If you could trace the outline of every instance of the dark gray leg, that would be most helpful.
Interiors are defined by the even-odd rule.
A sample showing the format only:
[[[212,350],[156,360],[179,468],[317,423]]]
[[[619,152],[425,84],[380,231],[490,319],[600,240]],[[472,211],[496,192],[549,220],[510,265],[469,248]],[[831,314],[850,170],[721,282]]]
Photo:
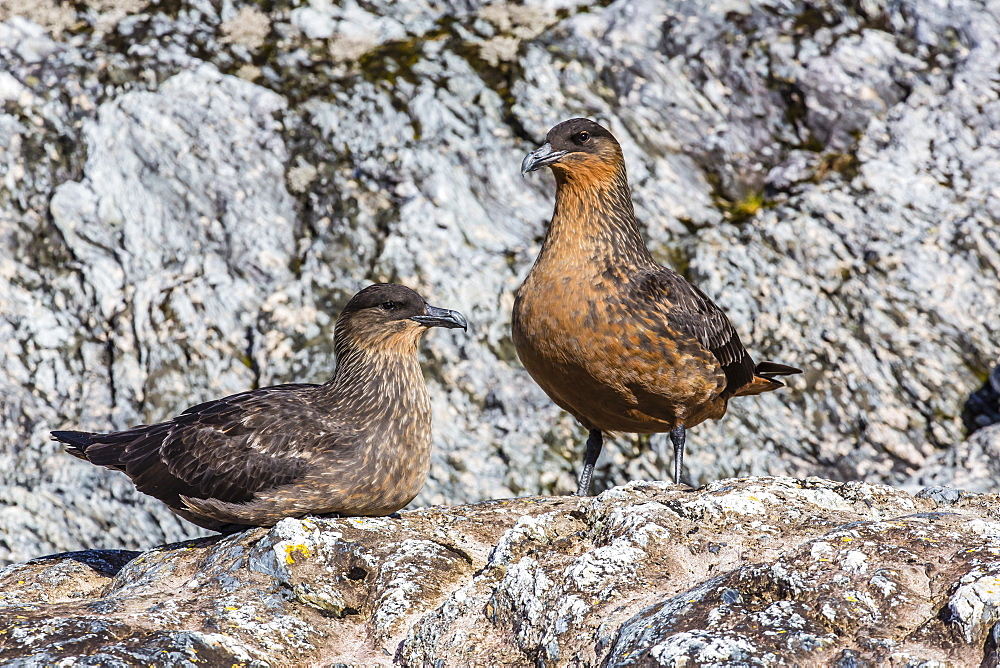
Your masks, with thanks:
[[[672,442],[674,450],[674,483],[679,485],[683,468],[683,461],[686,435],[684,426],[678,426],[670,431],[670,438]]]
[[[579,496],[589,496],[591,480],[595,466],[601,452],[603,443],[602,432],[597,429],[590,430],[586,446],[585,464],[579,480],[578,489],[576,493]]]

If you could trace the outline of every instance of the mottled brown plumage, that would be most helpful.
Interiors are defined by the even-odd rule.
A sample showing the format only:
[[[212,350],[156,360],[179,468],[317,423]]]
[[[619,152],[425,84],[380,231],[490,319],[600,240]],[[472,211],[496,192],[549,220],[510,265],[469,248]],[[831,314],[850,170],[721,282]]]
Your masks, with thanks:
[[[139,490],[160,500],[181,517],[208,529],[225,530],[252,525],[269,526],[284,518],[308,514],[387,515],[407,505],[422,488],[429,469],[431,442],[431,409],[417,354],[419,339],[430,326],[466,327],[466,320],[457,312],[430,306],[417,293],[401,285],[379,284],[367,287],[351,299],[338,318],[335,331],[336,373],[324,385],[292,384],[263,388],[196,405],[168,422],[107,434],[66,431],[51,432],[75,456],[128,474]]]
[[[553,217],[538,257],[516,296],[513,312],[513,340],[523,365],[555,403],[572,414],[590,433],[578,494],[589,494],[590,478],[601,448],[603,431],[646,433],[670,432],[675,452],[674,481],[681,481],[685,429],[725,414],[729,398],[774,390],[784,385],[773,377],[801,372],[795,368],[770,362],[754,363],[725,314],[703,292],[672,270],[655,262],[645,245],[634,216],[623,156],[617,141],[606,129],[588,119],[572,119],[551,128],[544,145],[524,158],[522,174],[548,165],[556,176],[557,190]]]

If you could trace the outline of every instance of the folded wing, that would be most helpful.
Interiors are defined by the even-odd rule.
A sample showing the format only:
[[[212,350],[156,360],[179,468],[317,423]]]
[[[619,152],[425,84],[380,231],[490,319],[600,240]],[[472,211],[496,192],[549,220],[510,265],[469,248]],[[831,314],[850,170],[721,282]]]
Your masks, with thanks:
[[[90,434],[82,432],[52,432],[55,438],[68,444],[70,453],[94,463],[125,472],[140,491],[160,499],[172,507],[183,507],[181,496],[235,503],[247,503],[255,494],[282,486],[302,477],[312,466],[311,459],[317,452],[351,446],[351,434],[326,416],[319,416],[300,391],[312,385],[286,385],[246,392],[192,407],[170,421],[108,434]]]

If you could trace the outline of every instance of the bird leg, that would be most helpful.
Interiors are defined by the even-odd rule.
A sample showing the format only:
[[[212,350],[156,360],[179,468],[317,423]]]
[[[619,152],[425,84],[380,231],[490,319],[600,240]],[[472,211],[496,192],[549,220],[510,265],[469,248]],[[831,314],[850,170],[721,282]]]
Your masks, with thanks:
[[[674,484],[680,484],[681,475],[683,467],[683,462],[686,434],[684,425],[681,425],[674,428],[669,432],[674,451]]]
[[[578,489],[575,495],[582,496],[589,496],[591,480],[595,466],[601,452],[603,443],[602,431],[596,429],[590,429],[589,436],[586,445],[585,464],[579,480]]]

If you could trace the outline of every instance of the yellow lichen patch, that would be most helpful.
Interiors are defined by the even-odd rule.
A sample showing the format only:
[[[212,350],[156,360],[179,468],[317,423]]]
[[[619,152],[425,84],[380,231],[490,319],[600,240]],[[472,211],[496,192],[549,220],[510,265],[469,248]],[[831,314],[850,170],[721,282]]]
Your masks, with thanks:
[[[286,555],[285,559],[287,564],[294,564],[295,562],[292,553],[297,552],[301,553],[303,557],[309,558],[312,555],[308,547],[304,544],[294,544],[296,545],[288,544],[284,548]]]

